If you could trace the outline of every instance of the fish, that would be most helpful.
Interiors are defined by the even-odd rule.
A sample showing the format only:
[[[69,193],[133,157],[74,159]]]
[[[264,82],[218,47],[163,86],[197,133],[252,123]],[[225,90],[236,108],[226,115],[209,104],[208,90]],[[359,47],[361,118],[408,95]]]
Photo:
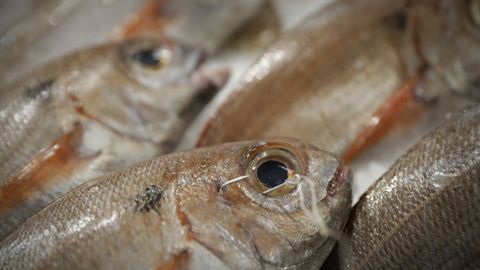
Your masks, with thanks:
[[[351,244],[351,253],[333,253],[323,269],[478,269],[480,265],[479,255],[480,251],[480,140],[480,105],[478,104],[449,116],[445,123],[422,139],[398,160],[361,198],[351,212],[345,233]]]
[[[199,132],[195,146],[205,146],[225,142],[275,136],[295,137],[338,155],[343,161],[350,163],[364,150],[377,141],[404,118],[417,118],[424,112],[435,106],[435,100],[463,99],[458,106],[444,114],[468,105],[478,96],[478,89],[480,60],[478,32],[480,28],[478,13],[479,1],[406,1],[352,0],[335,2],[307,18],[293,30],[285,32],[276,43],[272,45],[242,77],[232,93],[206,122]]]
[[[318,269],[336,240],[320,233],[319,217],[333,230],[342,230],[351,206],[350,170],[329,153],[294,139],[280,138],[274,139],[232,143],[167,154],[100,177],[81,185],[54,202],[24,223],[19,228],[0,243],[0,269],[39,269],[52,268],[101,269]],[[269,194],[264,192],[292,180],[296,174],[309,180],[310,185],[285,186]],[[317,208],[319,215],[315,217],[301,207],[302,196],[308,208]]]
[[[243,1],[221,0],[196,0],[192,1],[178,0],[142,0],[138,1],[120,0],[43,0],[38,2],[31,12],[22,17],[18,26],[11,27],[5,35],[5,46],[0,45],[0,85],[13,82],[34,69],[54,59],[76,50],[89,46],[114,40],[118,41],[128,38],[148,37],[153,38],[167,36],[185,44],[200,47],[207,53],[215,53],[218,48],[244,24],[249,21],[259,13],[265,4],[265,0],[247,0]]]
[[[167,38],[139,38],[100,45],[78,51],[38,69],[17,82],[0,89],[0,240],[23,221],[42,208],[77,185],[95,177],[134,163],[174,149],[180,135],[192,119],[226,81],[228,77],[228,71],[221,69],[208,71],[200,68],[203,57],[202,49],[183,44]]]

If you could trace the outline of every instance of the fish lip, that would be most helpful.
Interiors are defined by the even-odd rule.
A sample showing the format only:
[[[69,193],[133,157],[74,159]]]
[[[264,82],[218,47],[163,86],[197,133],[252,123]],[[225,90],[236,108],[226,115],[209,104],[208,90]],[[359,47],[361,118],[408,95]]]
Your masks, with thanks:
[[[337,169],[332,178],[329,182],[326,189],[328,195],[331,196],[335,196],[337,193],[345,183],[350,183],[352,177],[352,173],[351,169],[345,166],[341,165],[337,167]]]

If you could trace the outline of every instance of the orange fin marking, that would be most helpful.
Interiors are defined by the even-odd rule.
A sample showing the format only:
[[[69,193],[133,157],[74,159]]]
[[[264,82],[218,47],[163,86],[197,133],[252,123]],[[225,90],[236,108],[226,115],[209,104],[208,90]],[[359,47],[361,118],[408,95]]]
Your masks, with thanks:
[[[118,36],[121,38],[130,38],[144,34],[152,34],[159,33],[167,25],[170,20],[169,16],[164,10],[163,6],[165,1],[163,0],[155,0],[149,2],[122,27]]]
[[[0,188],[0,213],[6,212],[22,202],[37,191],[44,190],[55,182],[59,180],[58,175],[70,174],[86,163],[82,162],[87,160],[83,157],[80,157],[76,151],[76,145],[83,135],[83,127],[78,122],[71,131],[61,137],[50,147],[43,151],[28,164],[4,186]]]
[[[420,103],[415,102],[413,92],[416,86],[422,77],[422,73],[419,74],[408,80],[382,105],[374,114],[368,123],[351,144],[342,154],[341,158],[344,163],[349,163],[363,151],[377,142],[385,136],[395,125],[397,123],[408,119],[403,119],[407,112],[419,112],[420,107]]]
[[[188,269],[189,258],[190,259],[192,255],[188,250],[184,250],[177,254],[176,254],[166,262],[155,269],[158,270],[175,270]]]

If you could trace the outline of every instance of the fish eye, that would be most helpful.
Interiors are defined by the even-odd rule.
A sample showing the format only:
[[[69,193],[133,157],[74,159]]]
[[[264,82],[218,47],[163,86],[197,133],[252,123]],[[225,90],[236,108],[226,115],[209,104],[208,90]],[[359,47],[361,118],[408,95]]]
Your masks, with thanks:
[[[469,16],[471,20],[475,25],[475,26],[480,27],[480,0],[471,0],[469,4]]]
[[[256,175],[259,181],[265,186],[269,188],[273,188],[278,186],[284,183],[288,178],[288,170],[285,164],[281,162],[273,160],[267,160],[258,166],[256,171]]]
[[[296,153],[281,145],[270,145],[269,144],[256,147],[250,151],[247,160],[246,174],[248,175],[250,183],[259,192],[272,191],[265,195],[270,196],[276,196],[288,194],[294,190],[296,186],[292,181],[296,174],[303,174],[303,168],[301,159]]]
[[[142,49],[134,53],[132,57],[135,62],[139,64],[143,67],[152,70],[159,70],[163,68],[169,64],[171,60],[172,56],[172,52],[168,49],[163,47],[158,47],[156,48],[152,48]]]

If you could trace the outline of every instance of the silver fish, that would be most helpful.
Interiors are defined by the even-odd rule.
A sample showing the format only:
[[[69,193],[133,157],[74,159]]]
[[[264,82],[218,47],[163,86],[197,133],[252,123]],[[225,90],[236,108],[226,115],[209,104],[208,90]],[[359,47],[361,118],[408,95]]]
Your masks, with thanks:
[[[216,73],[197,70],[202,57],[201,50],[176,43],[169,39],[138,39],[104,45],[80,51],[43,67],[20,81],[0,91],[0,239],[4,237],[23,221],[59,196],[86,180],[151,157],[172,150],[184,128],[229,76],[223,69]]]
[[[350,253],[333,253],[324,269],[334,269],[340,266],[341,269],[480,269],[480,108],[479,104],[450,117],[450,119],[419,142],[394,164],[361,198],[352,211],[346,230],[347,235],[351,241],[352,249]]]
[[[346,221],[351,203],[350,172],[330,154],[292,139],[277,139],[273,140],[233,143],[165,155],[93,180],[80,186],[47,207],[21,225],[17,230],[0,243],[0,269],[48,269],[53,268],[100,269],[317,269],[329,252],[335,240],[320,233],[319,217],[332,229],[340,230]],[[310,181],[310,185],[298,185],[277,190],[275,194],[263,195],[264,191],[290,180],[293,175],[301,175]],[[301,197],[309,208],[318,208],[318,217],[311,215],[301,207]],[[227,185],[229,179],[236,179],[243,176],[245,180]]]

